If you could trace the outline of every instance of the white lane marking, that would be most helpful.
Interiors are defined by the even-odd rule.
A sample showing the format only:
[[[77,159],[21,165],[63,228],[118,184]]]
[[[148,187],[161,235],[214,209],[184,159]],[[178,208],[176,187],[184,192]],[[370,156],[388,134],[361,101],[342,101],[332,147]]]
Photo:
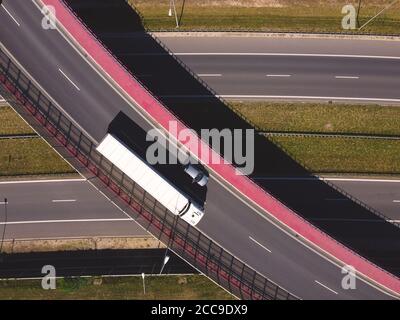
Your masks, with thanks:
[[[198,74],[199,77],[222,77],[222,74]]]
[[[400,203],[400,200],[393,200],[394,203]]]
[[[293,75],[285,74],[267,74],[266,77],[290,77]]]
[[[83,178],[81,179],[67,179],[49,180],[35,180],[17,181],[2,181],[1,180],[0,185],[5,184],[26,184],[45,183],[53,183],[72,182],[84,182],[88,180]]]
[[[248,95],[244,94],[240,95],[235,95],[224,94],[220,95],[163,95],[160,97],[167,98],[211,98],[218,97],[226,99],[284,99],[307,100],[316,100],[351,101],[375,101],[379,102],[400,103],[400,98],[392,98],[394,99],[386,98],[378,98],[374,97],[370,98],[352,97],[339,97],[317,96],[301,96],[279,95]]]
[[[242,98],[253,99],[306,99],[315,100],[313,99],[320,100],[342,100],[347,101],[345,100],[354,101],[378,101],[387,102],[400,103],[400,99],[377,98],[373,97],[372,98],[350,97],[338,97],[316,96],[295,96],[275,95],[219,95],[219,97],[230,99]],[[201,96],[192,96],[195,97],[203,97]]]
[[[354,178],[334,178],[324,177],[312,178],[292,177],[258,177],[260,178],[255,178],[255,180],[281,180],[285,181],[286,180],[290,181],[295,180],[301,181],[306,180],[306,181],[311,180],[321,180],[332,181],[353,182],[381,182],[396,183],[400,183],[400,180],[392,179],[376,179]]]
[[[4,45],[0,42],[0,47],[3,51],[7,53],[8,56],[12,58],[13,62],[17,65],[19,69],[21,69],[42,92],[46,93],[47,96],[52,103],[61,110],[62,110],[65,116],[75,125],[90,138],[91,141],[96,144],[100,143],[95,139],[77,122],[72,118],[70,114],[63,109],[60,104],[57,103],[47,92],[32,76],[18,61]],[[53,150],[63,158],[66,162],[70,164],[65,158],[61,156],[59,152],[52,147]],[[46,141],[46,142],[51,148],[51,145]],[[39,135],[39,134],[35,129],[34,131]],[[36,2],[34,4],[37,6]]]
[[[336,79],[358,79],[361,77],[357,76],[335,76]]]
[[[60,69],[58,69],[61,74],[75,87],[79,92],[80,90],[80,89],[67,75]]]
[[[335,291],[327,286],[316,280],[315,281],[316,283],[328,290],[337,295],[338,295],[338,292]]]
[[[322,57],[345,58],[355,58],[378,59],[389,59],[400,60],[400,56],[390,56],[368,55],[357,55],[335,54],[321,54],[305,53],[301,54],[295,53],[255,53],[257,52],[249,53],[242,53],[210,52],[198,53],[184,52],[177,52],[171,54],[178,56],[277,56],[310,57]]]
[[[376,182],[393,183],[400,183],[400,180],[392,179],[375,179],[351,178],[321,178],[321,180],[334,181],[353,182]]]
[[[270,253],[272,253],[272,251],[266,247],[250,236],[249,235],[249,239],[264,249]]]
[[[7,202],[2,201],[1,203],[0,201],[0,205],[4,205],[9,203]]]
[[[78,200],[74,199],[64,199],[66,200],[60,199],[55,199],[57,200],[52,200],[53,203],[66,203],[75,202]]]
[[[20,24],[7,9],[2,3],[1,6],[12,19],[18,26],[19,28],[20,26]]]
[[[400,220],[387,220],[388,222],[395,223],[400,223]]]
[[[47,220],[27,221],[18,221],[4,222],[0,222],[0,225],[15,225],[34,224],[40,224],[61,223],[67,223],[88,222],[109,222],[130,221],[134,221],[134,220],[127,218],[121,218],[117,219],[81,219],[61,220]]]

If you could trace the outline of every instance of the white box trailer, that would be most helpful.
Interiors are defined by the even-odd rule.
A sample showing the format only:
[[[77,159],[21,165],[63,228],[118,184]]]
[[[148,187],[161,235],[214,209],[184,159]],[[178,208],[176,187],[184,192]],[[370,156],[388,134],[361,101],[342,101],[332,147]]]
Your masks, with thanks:
[[[200,221],[204,214],[204,211],[191,201],[188,196],[180,192],[178,188],[168,181],[137,155],[111,134],[107,134],[106,136],[97,148],[97,151],[101,154],[140,186],[153,197],[171,212],[184,220],[194,226]]]

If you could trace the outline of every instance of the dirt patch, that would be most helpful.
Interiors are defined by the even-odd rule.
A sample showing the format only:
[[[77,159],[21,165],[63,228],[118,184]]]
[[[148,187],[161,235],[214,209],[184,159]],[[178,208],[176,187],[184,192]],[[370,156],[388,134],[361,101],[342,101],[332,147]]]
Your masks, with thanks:
[[[91,238],[65,239],[46,239],[24,240],[9,240],[4,242],[3,247],[3,252],[10,253],[48,252],[65,251],[107,249],[140,249],[161,248],[165,248],[164,245],[154,238],[150,237],[127,237],[117,238],[105,237],[103,238],[97,237]]]
[[[279,8],[302,6],[305,7],[312,7],[329,6],[333,7],[342,6],[350,3],[357,5],[359,1],[337,0],[189,0],[191,1],[186,0],[185,6],[192,6],[207,7],[211,6],[216,7],[245,7],[249,8],[256,7]],[[161,5],[168,6],[169,2],[165,1],[162,5],[159,0],[138,0],[133,3],[138,6],[148,6]],[[390,3],[390,0],[372,0],[368,1],[368,6],[378,6],[382,7]],[[176,0],[177,6],[181,6],[184,0]]]

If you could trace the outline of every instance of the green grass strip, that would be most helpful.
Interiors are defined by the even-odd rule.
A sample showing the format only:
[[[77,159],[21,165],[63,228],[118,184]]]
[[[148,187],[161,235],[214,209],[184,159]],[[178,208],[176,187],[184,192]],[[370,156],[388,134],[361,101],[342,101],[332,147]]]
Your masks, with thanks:
[[[75,172],[61,157],[40,138],[34,138],[30,139],[0,139],[0,176],[38,175],[47,174],[67,174]]]
[[[143,294],[143,286],[141,277],[101,278],[87,278],[59,279],[56,284],[57,286],[55,290],[42,290],[41,280],[0,281],[0,300],[27,299],[49,300],[52,299],[120,299],[124,300],[128,299],[173,300],[179,299],[200,300],[206,299],[213,300],[229,300],[234,298],[205,277],[198,275],[193,276],[176,276],[146,277],[146,295]]]
[[[341,12],[344,5],[353,4],[357,9],[358,1],[333,0],[327,1],[303,0],[257,0],[235,1],[187,0],[186,2],[180,30],[223,30],[286,31],[309,32],[343,32],[341,21],[344,16]],[[176,31],[174,17],[168,17],[169,1],[149,0],[135,0],[134,4],[145,18],[146,26],[152,30],[167,30]],[[396,4],[376,20],[361,31],[367,33],[390,34],[399,34],[400,12],[400,4]],[[364,1],[360,14],[360,24],[364,23],[391,2],[391,0]],[[183,0],[176,0],[179,13]]]
[[[254,102],[234,102],[233,104],[236,109],[245,116],[253,123],[263,130],[268,131],[332,133],[345,133],[364,134],[389,135],[400,136],[400,108],[393,106],[363,105],[330,104],[314,103],[296,103]]]
[[[0,136],[7,135],[15,135],[34,134],[34,132],[10,107],[5,106],[0,108]]]
[[[269,139],[278,143],[298,160],[299,160],[315,173],[348,173],[371,174],[400,174],[400,141],[386,140],[358,139],[307,137],[270,137]]]

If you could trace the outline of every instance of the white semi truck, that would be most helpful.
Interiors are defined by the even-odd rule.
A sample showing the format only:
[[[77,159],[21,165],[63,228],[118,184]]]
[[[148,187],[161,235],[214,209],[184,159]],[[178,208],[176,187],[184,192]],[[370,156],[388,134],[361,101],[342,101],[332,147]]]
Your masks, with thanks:
[[[149,164],[135,153],[116,137],[108,133],[96,150],[101,154],[129,177],[143,188],[147,192],[171,212],[184,220],[194,226],[201,220],[204,215],[204,210],[198,205],[194,203],[185,193],[168,181]]]

